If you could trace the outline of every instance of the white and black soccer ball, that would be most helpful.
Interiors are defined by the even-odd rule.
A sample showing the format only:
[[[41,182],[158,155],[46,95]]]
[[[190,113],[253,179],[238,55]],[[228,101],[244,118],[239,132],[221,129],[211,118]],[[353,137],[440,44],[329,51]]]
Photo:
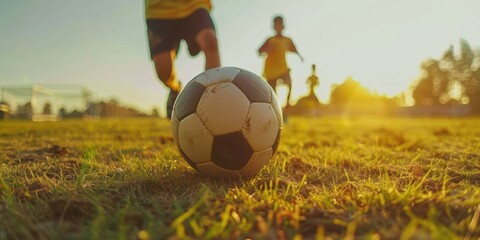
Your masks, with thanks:
[[[276,151],[279,144],[283,121],[282,112],[275,94],[271,87],[260,77],[248,71],[234,67],[221,67],[208,70],[193,78],[184,88],[176,100],[171,120],[171,126],[175,143],[185,160],[195,169],[205,175],[213,177],[230,178],[248,177],[257,174],[263,166],[267,164]]]

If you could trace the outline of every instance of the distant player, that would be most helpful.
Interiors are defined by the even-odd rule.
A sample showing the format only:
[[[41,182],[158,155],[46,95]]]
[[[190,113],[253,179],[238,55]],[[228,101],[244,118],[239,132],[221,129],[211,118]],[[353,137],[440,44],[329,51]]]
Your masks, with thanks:
[[[309,86],[310,90],[309,96],[316,96],[314,90],[314,88],[318,86],[319,84],[319,78],[316,73],[316,65],[314,64],[312,64],[312,72],[310,76],[309,77],[306,82]]]
[[[276,33],[275,35],[267,39],[266,41],[258,50],[259,55],[265,54],[267,55],[264,67],[264,76],[267,80],[268,84],[276,91],[277,80],[282,80],[284,84],[288,85],[288,90],[286,107],[290,107],[290,103],[292,84],[290,74],[290,70],[286,62],[286,53],[291,52],[296,53],[300,58],[303,62],[303,57],[299,54],[292,40],[289,38],[282,35],[282,32],[284,28],[284,22],[282,16],[276,16],[273,21],[273,27]]]
[[[170,90],[167,102],[167,117],[170,118],[172,113],[174,103],[181,89],[181,86],[175,72],[175,60],[181,40],[185,40],[188,46],[188,49],[191,56],[197,55],[200,51],[204,53],[206,60],[205,69],[208,69],[220,66],[220,60],[216,35],[214,25],[209,13],[211,9],[211,4],[210,0],[145,0],[145,12],[150,53],[152,59],[155,65],[156,72],[158,77]]]

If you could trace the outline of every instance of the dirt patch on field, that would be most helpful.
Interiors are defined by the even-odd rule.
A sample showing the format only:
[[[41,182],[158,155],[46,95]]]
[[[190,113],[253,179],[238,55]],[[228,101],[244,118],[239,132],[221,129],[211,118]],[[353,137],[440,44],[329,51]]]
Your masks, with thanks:
[[[299,157],[292,157],[287,161],[286,166],[287,168],[296,171],[301,171],[303,172],[307,171],[307,172],[320,169],[319,168],[319,167],[307,162],[303,160]]]
[[[20,153],[13,154],[9,154],[8,157],[13,163],[22,164],[34,162],[43,161],[49,158],[62,158],[68,156],[72,156],[77,155],[68,148],[63,146],[57,145],[53,145],[45,148],[40,148],[28,151],[24,151]]]
[[[175,142],[174,141],[173,137],[169,135],[163,135],[159,136],[156,140],[155,138],[155,142],[159,143],[161,145],[165,145],[171,143]]]
[[[335,142],[333,142],[328,140],[322,139],[324,140],[314,141],[310,141],[303,143],[303,148],[306,149],[315,149],[319,147],[327,147],[336,146]]]
[[[448,136],[452,134],[449,129],[445,128],[441,128],[433,131],[433,135],[437,136],[438,137]]]
[[[390,129],[384,128],[380,128],[364,133],[356,140],[361,143],[369,145],[373,145],[380,146],[388,148],[395,148],[401,146],[407,142],[407,140],[402,133],[397,132]]]
[[[61,219],[69,221],[79,221],[79,219],[90,218],[94,216],[94,210],[95,210],[94,206],[91,202],[79,200],[73,200],[59,199],[48,202],[48,205],[51,211],[54,218],[57,219]]]
[[[406,140],[403,134],[394,131],[389,129],[384,128],[380,128],[374,131],[375,138],[375,143],[381,146],[388,147],[396,147],[406,143]]]

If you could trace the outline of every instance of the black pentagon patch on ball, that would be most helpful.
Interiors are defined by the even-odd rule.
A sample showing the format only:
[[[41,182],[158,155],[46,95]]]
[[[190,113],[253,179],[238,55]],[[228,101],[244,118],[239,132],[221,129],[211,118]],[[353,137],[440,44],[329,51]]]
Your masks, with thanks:
[[[280,142],[281,134],[281,129],[279,129],[277,135],[277,136],[273,145],[272,146],[273,154],[275,153],[278,148]]]
[[[213,143],[212,152],[212,161],[217,165],[223,168],[230,170],[238,170],[244,167],[249,161],[253,154],[253,150],[241,132],[232,133],[223,135],[215,136]]]
[[[250,72],[245,70],[241,70],[235,77],[232,83],[236,85],[247,97],[251,102],[263,102],[270,103],[272,98],[270,89],[266,82],[258,76]]]
[[[179,151],[188,164],[193,168],[198,171],[199,171],[197,166],[196,163],[191,160],[184,152],[181,148],[177,148],[179,149]]]
[[[196,112],[197,105],[205,89],[203,85],[194,81],[187,84],[176,100],[175,105],[175,113],[178,119],[181,120],[191,114]]]

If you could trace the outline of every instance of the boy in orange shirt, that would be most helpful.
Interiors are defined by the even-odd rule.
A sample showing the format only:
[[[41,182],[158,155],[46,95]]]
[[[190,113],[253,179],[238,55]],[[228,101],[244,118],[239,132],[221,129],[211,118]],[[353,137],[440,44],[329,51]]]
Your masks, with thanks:
[[[274,24],[273,27],[276,33],[276,35],[269,38],[266,41],[258,50],[259,55],[265,54],[267,55],[264,68],[264,76],[267,80],[268,84],[276,91],[277,81],[281,79],[288,87],[287,102],[286,107],[289,107],[290,105],[291,92],[292,86],[290,74],[290,70],[286,62],[286,52],[293,52],[297,54],[303,62],[303,58],[298,52],[293,42],[290,38],[283,36],[282,33],[284,26],[283,18],[280,16],[276,16],[273,21]]]
[[[190,55],[195,56],[201,51],[205,54],[206,62],[205,69],[215,68],[220,66],[220,60],[216,35],[214,25],[209,13],[211,9],[211,0],[145,0],[145,13],[150,51],[150,54],[155,66],[156,72],[158,77],[170,90],[167,102],[167,117],[170,118],[172,113],[174,103],[181,89],[180,83],[175,73],[175,60],[179,47],[180,41],[185,40],[187,44]]]

